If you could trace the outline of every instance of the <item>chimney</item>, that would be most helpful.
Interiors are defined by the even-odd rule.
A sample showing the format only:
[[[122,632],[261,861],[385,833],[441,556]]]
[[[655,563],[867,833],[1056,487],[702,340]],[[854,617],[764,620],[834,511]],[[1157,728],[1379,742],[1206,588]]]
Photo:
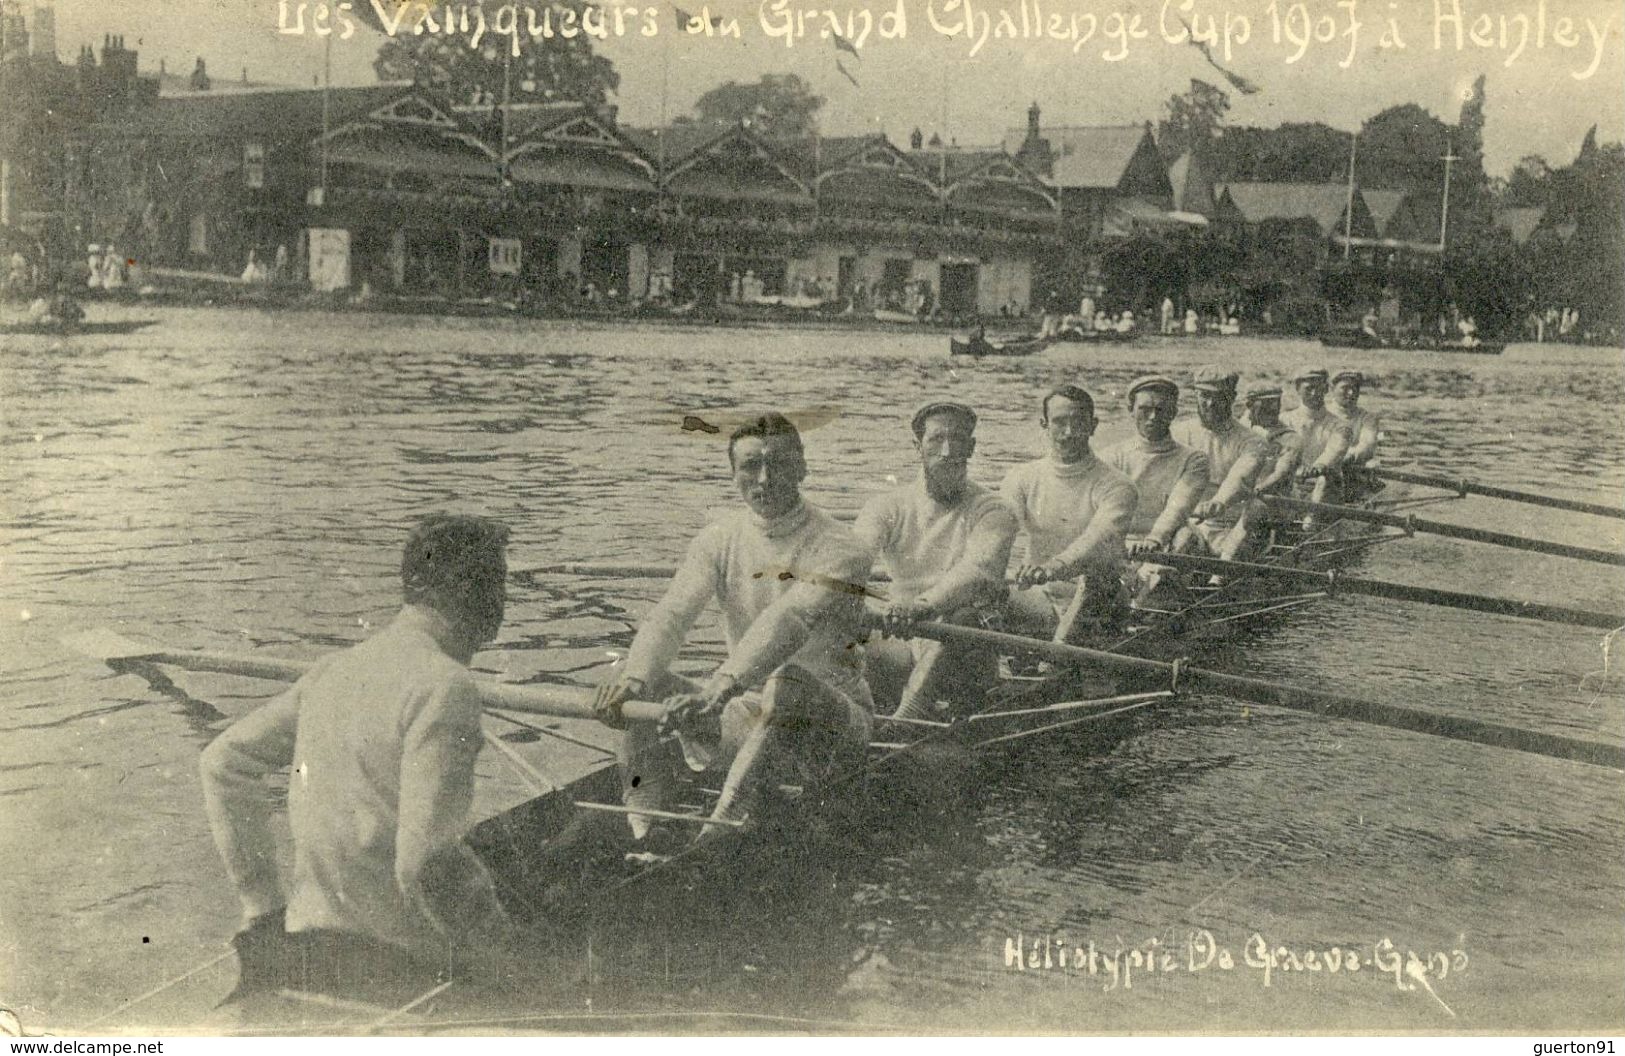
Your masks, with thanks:
[[[1029,141],[1035,141],[1040,137],[1041,111],[1038,102],[1034,101],[1030,106],[1027,112],[1027,137]]]
[[[243,85],[247,86],[249,82],[247,66],[243,66],[241,78]]]
[[[924,139],[922,131],[919,127],[915,127],[910,135],[910,149],[916,151],[922,149]]]
[[[45,58],[55,64],[57,56],[54,9],[49,3],[41,2],[35,6],[31,40],[32,55]]]
[[[166,61],[161,56],[160,61],[159,75],[162,77],[166,75]]]
[[[196,66],[189,79],[189,87],[195,91],[209,91],[211,87],[211,82],[206,70],[205,60],[200,55],[196,61]]]

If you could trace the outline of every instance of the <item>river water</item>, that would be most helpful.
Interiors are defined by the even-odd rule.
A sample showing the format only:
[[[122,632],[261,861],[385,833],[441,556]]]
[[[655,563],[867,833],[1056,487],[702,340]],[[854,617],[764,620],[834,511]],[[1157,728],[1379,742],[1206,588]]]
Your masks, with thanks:
[[[989,483],[1040,450],[1035,401],[1053,383],[1079,381],[1098,396],[1101,447],[1129,431],[1120,396],[1131,377],[1154,369],[1180,375],[1217,356],[1252,380],[1284,380],[1303,362],[1355,365],[1377,378],[1364,403],[1384,416],[1389,463],[1617,505],[1625,488],[1625,379],[1618,350],[1520,345],[1500,357],[1327,351],[1305,341],[1155,341],[1096,350],[1065,345],[1026,360],[950,364],[941,335],[570,325],[162,308],[160,324],[128,337],[0,340],[0,994],[31,1025],[82,1024],[219,950],[237,916],[199,806],[196,754],[223,722],[262,699],[265,684],[220,678],[171,696],[73,654],[60,636],[104,625],[171,645],[306,658],[360,638],[392,612],[403,527],[434,508],[484,511],[512,524],[514,567],[564,560],[676,561],[710,509],[730,505],[723,438],[681,428],[685,414],[725,426],[751,408],[788,408],[809,422],[810,496],[843,511],[912,470],[906,416],[922,400],[953,395],[983,414],[973,475]],[[1060,738],[1012,754],[951,832],[870,848],[810,931],[785,921],[780,958],[826,966],[822,986],[759,986],[758,1008],[881,1029],[1046,1032],[1620,1029],[1625,1011],[1625,799],[1618,772],[1199,696],[1098,754]],[[1346,597],[1238,642],[1225,661],[1247,673],[1572,736],[1625,739],[1619,662],[1596,632]],[[656,594],[657,584],[516,575],[502,638],[475,665],[497,677],[590,685]],[[1616,568],[1420,536],[1375,550],[1359,569],[1365,576],[1625,613],[1625,583]],[[1599,547],[1621,548],[1620,522],[1469,497],[1423,509],[1424,516]],[[667,1008],[714,1001],[703,985],[663,996]],[[1407,950],[1431,967],[1424,987],[1402,970]]]

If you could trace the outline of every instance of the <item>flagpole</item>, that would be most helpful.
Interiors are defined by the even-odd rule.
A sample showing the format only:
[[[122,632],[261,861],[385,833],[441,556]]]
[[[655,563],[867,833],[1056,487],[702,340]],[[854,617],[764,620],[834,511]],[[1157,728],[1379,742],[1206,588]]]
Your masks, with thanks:
[[[1351,237],[1352,215],[1355,191],[1355,163],[1357,150],[1358,130],[1351,135],[1351,149],[1348,174],[1347,208],[1345,222],[1344,260],[1349,260],[1351,251]]]
[[[330,101],[332,62],[332,35],[330,32],[324,39],[324,73],[322,95],[322,135],[320,157],[320,175],[321,203],[324,208],[327,204],[328,171],[329,163],[328,159],[329,151],[328,137],[330,129]]]

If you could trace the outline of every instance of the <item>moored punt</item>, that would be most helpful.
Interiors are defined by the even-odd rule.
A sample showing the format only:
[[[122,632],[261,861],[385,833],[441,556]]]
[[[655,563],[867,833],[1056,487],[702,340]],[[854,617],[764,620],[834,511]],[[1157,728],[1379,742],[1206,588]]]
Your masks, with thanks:
[[[1428,338],[1400,341],[1372,337],[1364,331],[1329,331],[1320,335],[1322,345],[1329,348],[1346,348],[1383,351],[1430,352],[1460,353],[1484,355],[1500,355],[1506,347],[1505,342],[1485,342],[1443,341]]]
[[[1041,351],[1049,345],[1050,339],[1041,337],[1015,338],[1001,342],[992,342],[978,334],[966,340],[950,337],[950,355],[981,357],[1018,357],[1034,354]]]
[[[137,320],[68,323],[22,322],[0,324],[0,335],[33,335],[63,337],[103,335],[127,335],[156,324],[159,320],[151,319]]]
[[[1136,330],[1122,331],[1111,329],[1100,330],[1094,329],[1083,329],[1076,327],[1065,327],[1056,332],[1053,339],[1060,342],[1089,344],[1120,343],[1128,343],[1136,340],[1140,335]]]

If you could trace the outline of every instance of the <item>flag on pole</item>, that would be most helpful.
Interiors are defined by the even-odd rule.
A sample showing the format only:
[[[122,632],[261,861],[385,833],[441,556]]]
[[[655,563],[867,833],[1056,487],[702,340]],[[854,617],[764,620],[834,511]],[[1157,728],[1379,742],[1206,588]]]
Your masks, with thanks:
[[[673,9],[677,17],[680,31],[688,31],[689,26],[698,24],[703,21],[708,21],[712,29],[720,28],[723,20],[721,16],[711,16],[705,20],[673,4]]]
[[[1245,95],[1257,94],[1261,89],[1257,84],[1223,66],[1215,59],[1208,41],[1197,38],[1188,23],[1181,18],[1180,22],[1187,31],[1187,42],[1198,49],[1210,65],[1214,67],[1232,86]]]
[[[861,55],[858,49],[854,43],[836,31],[831,30],[831,36],[832,42],[837,50],[848,52],[854,57],[861,61]]]
[[[854,76],[841,61],[837,56],[835,63],[839,71],[856,87],[862,87]]]

